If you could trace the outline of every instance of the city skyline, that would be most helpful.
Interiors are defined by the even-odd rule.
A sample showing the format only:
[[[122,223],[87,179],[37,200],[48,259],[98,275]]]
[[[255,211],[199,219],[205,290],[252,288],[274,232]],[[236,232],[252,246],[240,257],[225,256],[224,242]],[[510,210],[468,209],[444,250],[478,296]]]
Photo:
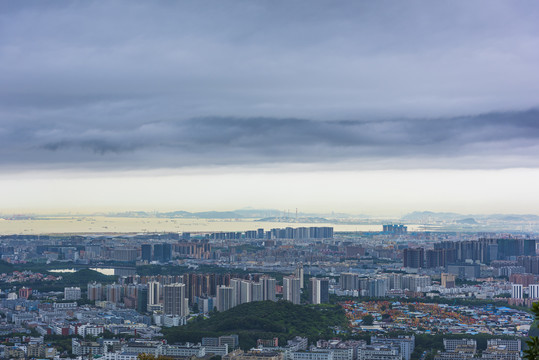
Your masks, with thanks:
[[[279,0],[84,1],[29,0],[0,2],[0,359],[203,360],[352,360],[535,359],[539,353],[539,116],[539,2],[494,0],[456,1]]]

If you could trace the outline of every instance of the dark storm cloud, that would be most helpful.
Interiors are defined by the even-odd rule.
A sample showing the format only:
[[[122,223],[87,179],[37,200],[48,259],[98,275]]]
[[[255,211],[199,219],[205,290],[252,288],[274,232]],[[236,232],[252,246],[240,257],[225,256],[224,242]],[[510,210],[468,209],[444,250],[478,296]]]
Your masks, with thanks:
[[[407,167],[472,168],[536,167],[539,163],[539,111],[495,113],[476,116],[422,120],[328,121],[297,119],[250,118],[201,118],[179,121],[149,122],[112,130],[104,125],[82,127],[76,123],[48,123],[46,127],[17,127],[0,129],[0,162],[3,167],[17,166],[54,168],[63,167],[110,169],[173,168],[189,166],[228,165],[256,165],[278,163],[330,164],[341,163],[343,167],[354,163],[360,168],[396,168],[401,164]]]
[[[4,168],[73,167],[102,169],[176,167],[218,164],[322,163],[354,162],[365,168],[422,167],[489,167],[536,166],[536,113],[519,110],[538,107],[539,81],[539,4],[534,1],[433,2],[429,1],[236,1],[150,1],[0,2],[0,163]],[[461,114],[491,114],[462,117]]]

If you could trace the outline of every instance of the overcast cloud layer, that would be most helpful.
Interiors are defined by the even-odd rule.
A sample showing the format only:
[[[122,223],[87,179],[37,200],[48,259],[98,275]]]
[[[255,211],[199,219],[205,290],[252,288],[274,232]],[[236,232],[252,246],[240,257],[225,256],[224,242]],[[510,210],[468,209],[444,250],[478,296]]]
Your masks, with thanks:
[[[539,2],[482,1],[468,2],[440,1],[226,1],[139,2],[135,1],[19,2],[0,2],[0,166],[4,169],[44,168],[139,169],[213,165],[295,163],[354,163],[360,168],[476,168],[539,167],[539,112],[534,110],[539,104]]]
[[[179,167],[209,165],[254,165],[272,163],[343,163],[356,162],[357,169],[413,167],[456,168],[481,168],[534,167],[539,165],[539,111],[499,113],[468,117],[425,120],[325,121],[319,120],[256,118],[202,118],[179,121],[150,122],[138,124],[126,122],[121,128],[80,122],[54,121],[21,125],[15,122],[3,127],[0,136],[0,164],[4,166],[53,168],[68,166],[76,168],[121,168],[130,169]]]

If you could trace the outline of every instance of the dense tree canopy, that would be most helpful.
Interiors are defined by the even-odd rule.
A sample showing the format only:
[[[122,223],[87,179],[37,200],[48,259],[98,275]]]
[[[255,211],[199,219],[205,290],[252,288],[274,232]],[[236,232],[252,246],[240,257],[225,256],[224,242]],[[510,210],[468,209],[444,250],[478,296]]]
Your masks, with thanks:
[[[539,301],[533,304],[532,310],[535,315],[535,320],[533,327],[530,331],[530,339],[526,343],[528,348],[524,350],[524,358],[528,360],[534,360],[539,359],[539,337],[535,336],[538,331],[539,325],[537,322],[539,319]]]
[[[348,323],[342,308],[338,305],[316,306],[305,306],[295,305],[286,301],[273,302],[269,301],[242,304],[224,312],[214,314],[210,319],[193,321],[185,326],[163,329],[165,336],[170,343],[179,342],[199,342],[202,337],[208,337],[232,334],[238,334],[240,339],[240,345],[244,350],[255,346],[257,338],[269,339],[277,336],[281,342],[298,335],[309,337],[312,341],[321,338],[329,338],[334,336],[334,326],[347,327]]]

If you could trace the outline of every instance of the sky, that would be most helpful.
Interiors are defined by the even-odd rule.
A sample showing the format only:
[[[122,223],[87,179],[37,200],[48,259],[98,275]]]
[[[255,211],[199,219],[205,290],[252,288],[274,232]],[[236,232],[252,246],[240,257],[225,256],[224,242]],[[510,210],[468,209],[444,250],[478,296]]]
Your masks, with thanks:
[[[398,216],[414,210],[452,211],[464,213],[539,213],[539,22],[539,4],[534,1],[403,1],[138,1],[54,1],[0,2],[0,214],[17,212],[151,210],[228,210],[246,207]]]

